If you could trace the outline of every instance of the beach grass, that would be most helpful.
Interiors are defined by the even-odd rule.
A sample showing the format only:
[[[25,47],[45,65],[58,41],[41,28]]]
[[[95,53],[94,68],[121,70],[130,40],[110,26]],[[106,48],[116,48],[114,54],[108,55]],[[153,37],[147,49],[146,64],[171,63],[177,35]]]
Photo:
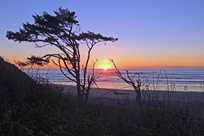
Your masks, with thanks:
[[[39,84],[31,79],[25,74],[12,65],[1,60],[1,67],[3,72],[0,77],[0,135],[5,136],[44,136],[46,135],[53,136],[117,136],[121,135],[134,136],[204,136],[204,110],[202,101],[190,101],[186,102],[182,101],[170,101],[167,99],[157,100],[159,99],[146,99],[142,104],[142,108],[137,106],[137,104],[133,102],[132,104],[124,103],[117,99],[109,99],[109,102],[116,101],[115,104],[108,103],[103,96],[90,98],[90,101],[86,104],[79,105],[76,96],[64,92],[62,86],[56,86],[48,84],[45,85]],[[74,87],[66,87],[66,91],[73,91]],[[95,89],[102,92],[106,90]]]

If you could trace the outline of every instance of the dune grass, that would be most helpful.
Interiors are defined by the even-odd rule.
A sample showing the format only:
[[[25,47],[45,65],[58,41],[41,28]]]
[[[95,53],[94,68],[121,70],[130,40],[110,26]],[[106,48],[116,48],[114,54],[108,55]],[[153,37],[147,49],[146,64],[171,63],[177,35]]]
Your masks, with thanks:
[[[142,109],[137,107],[136,105],[107,105],[88,103],[90,104],[78,105],[75,97],[62,95],[60,88],[55,88],[38,84],[14,66],[0,59],[0,64],[0,136],[47,136],[45,135],[53,136],[120,136],[118,135],[132,136],[204,136],[204,112],[203,103],[195,102],[187,103],[175,102],[147,101],[143,102]]]

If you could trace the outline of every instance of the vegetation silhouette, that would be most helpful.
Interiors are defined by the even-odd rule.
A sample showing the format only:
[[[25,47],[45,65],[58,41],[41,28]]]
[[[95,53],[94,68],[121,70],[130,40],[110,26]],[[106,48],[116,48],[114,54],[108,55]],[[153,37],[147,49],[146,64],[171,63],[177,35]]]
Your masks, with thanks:
[[[71,96],[63,95],[60,88],[51,89],[54,87],[45,86],[38,84],[13,65],[6,62],[0,58],[0,135],[5,136],[43,136],[47,135],[54,136],[52,135],[65,136],[91,136],[95,135],[100,136],[109,135],[116,136],[120,135],[154,136],[204,136],[204,119],[203,114],[204,112],[203,103],[194,101],[194,102],[185,103],[173,101],[167,101],[165,100],[161,102],[151,100],[147,101],[143,101],[143,110],[142,115],[140,110],[137,106],[131,105],[128,106],[119,104],[115,105],[110,105],[104,101],[104,103],[89,103],[86,105],[78,105],[78,102]]]
[[[60,91],[61,89],[48,86],[44,86],[36,82],[16,67],[6,62],[0,56],[0,134],[6,136],[12,136],[16,135],[25,136],[58,135],[62,136],[95,135],[101,136],[108,135],[116,136],[121,135],[156,136],[174,136],[178,135],[185,136],[204,136],[204,118],[203,116],[204,110],[202,101],[188,101],[184,102],[180,101],[155,100],[153,99],[142,101],[142,112],[140,107],[133,105],[112,105],[106,101],[101,97],[101,101],[95,101],[86,105],[79,105],[73,96],[65,95]],[[24,24],[22,29],[17,32],[8,31],[7,35],[8,39],[21,42],[31,42],[35,43],[37,47],[52,46],[57,48],[58,52],[54,54],[46,54],[40,57],[33,56],[29,57],[27,62],[19,63],[21,66],[32,65],[36,64],[42,66],[52,62],[57,65],[66,78],[76,83],[79,99],[81,101],[87,102],[90,88],[95,79],[94,70],[94,62],[92,70],[89,74],[88,68],[91,52],[97,43],[109,41],[116,41],[117,39],[110,37],[106,37],[100,34],[96,34],[92,32],[82,33],[78,30],[79,25],[74,12],[64,9],[60,9],[52,15],[45,12],[43,15],[37,15],[33,16],[35,21],[33,24]],[[141,102],[141,81],[139,77],[139,73],[135,73],[136,81],[134,83],[131,73],[127,70],[125,77],[114,63],[116,72],[121,79],[132,86],[137,94],[137,98],[139,105]],[[86,45],[88,48],[87,57],[84,65],[81,61],[81,52],[79,46]]]
[[[39,64],[50,63],[52,62],[59,67],[60,70],[65,77],[76,84],[77,92],[79,100],[87,103],[89,94],[90,87],[94,84],[95,80],[94,70],[95,64],[93,64],[93,68],[92,72],[88,71],[89,63],[91,55],[92,50],[98,43],[110,41],[113,42],[117,40],[117,38],[110,37],[104,36],[99,33],[89,32],[91,31],[85,32],[81,32],[79,28],[79,23],[76,17],[75,12],[69,11],[71,10],[59,8],[53,15],[46,12],[41,15],[33,15],[34,23],[25,23],[21,29],[17,32],[7,31],[7,37],[8,39],[20,42],[29,42],[34,43],[38,47],[53,46],[57,48],[56,53],[48,54],[39,57],[33,56],[29,58],[29,62]],[[86,45],[88,49],[84,64],[82,61],[80,46]]]
[[[131,73],[127,70],[126,69],[125,73],[122,73],[118,68],[114,61],[114,60],[111,59],[110,61],[111,61],[115,69],[115,71],[116,75],[126,83],[131,86],[134,90],[136,94],[136,100],[138,105],[139,103],[139,106],[142,106],[142,91],[141,93],[142,89],[141,91],[142,84],[142,81],[140,77],[141,73],[136,72],[132,73]]]

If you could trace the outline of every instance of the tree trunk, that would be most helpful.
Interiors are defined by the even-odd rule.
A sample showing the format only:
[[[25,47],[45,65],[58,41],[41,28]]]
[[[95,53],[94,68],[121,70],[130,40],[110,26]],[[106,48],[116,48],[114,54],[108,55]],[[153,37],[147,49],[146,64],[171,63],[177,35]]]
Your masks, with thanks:
[[[88,103],[89,95],[87,92],[85,95],[85,101],[84,101],[86,105]]]
[[[142,99],[140,87],[133,86],[136,94],[136,101],[139,106],[143,106],[142,105],[141,99]]]
[[[77,100],[79,105],[81,105],[83,102],[83,94],[81,93],[81,89],[80,84],[77,83]]]
[[[137,90],[136,91],[136,100],[140,107],[141,105],[142,107],[142,103],[141,100],[142,102],[141,94],[141,90],[139,89]]]
[[[83,101],[83,93],[81,87],[80,76],[78,71],[76,74],[76,82],[77,80],[76,84],[77,90],[77,95],[79,104],[81,104]]]

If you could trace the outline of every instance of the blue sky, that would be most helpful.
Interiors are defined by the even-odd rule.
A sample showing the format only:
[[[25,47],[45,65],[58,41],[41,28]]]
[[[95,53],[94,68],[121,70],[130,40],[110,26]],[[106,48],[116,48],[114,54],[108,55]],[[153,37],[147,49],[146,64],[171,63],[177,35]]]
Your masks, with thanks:
[[[89,30],[111,36],[118,37],[119,41],[111,45],[111,47],[99,47],[95,52],[94,57],[101,58],[112,58],[122,65],[135,66],[143,65],[146,66],[155,66],[159,65],[166,66],[180,66],[184,65],[195,66],[204,66],[204,16],[204,0],[2,0],[0,6],[0,15],[1,19],[0,24],[0,55],[4,56],[10,59],[23,58],[33,54],[42,54],[46,51],[42,51],[29,44],[25,43],[20,44],[9,41],[5,38],[6,31],[9,30],[17,31],[22,24],[23,23],[32,21],[31,15],[37,13],[41,13],[45,11],[51,12],[60,7],[67,8],[76,12],[83,31]]]

